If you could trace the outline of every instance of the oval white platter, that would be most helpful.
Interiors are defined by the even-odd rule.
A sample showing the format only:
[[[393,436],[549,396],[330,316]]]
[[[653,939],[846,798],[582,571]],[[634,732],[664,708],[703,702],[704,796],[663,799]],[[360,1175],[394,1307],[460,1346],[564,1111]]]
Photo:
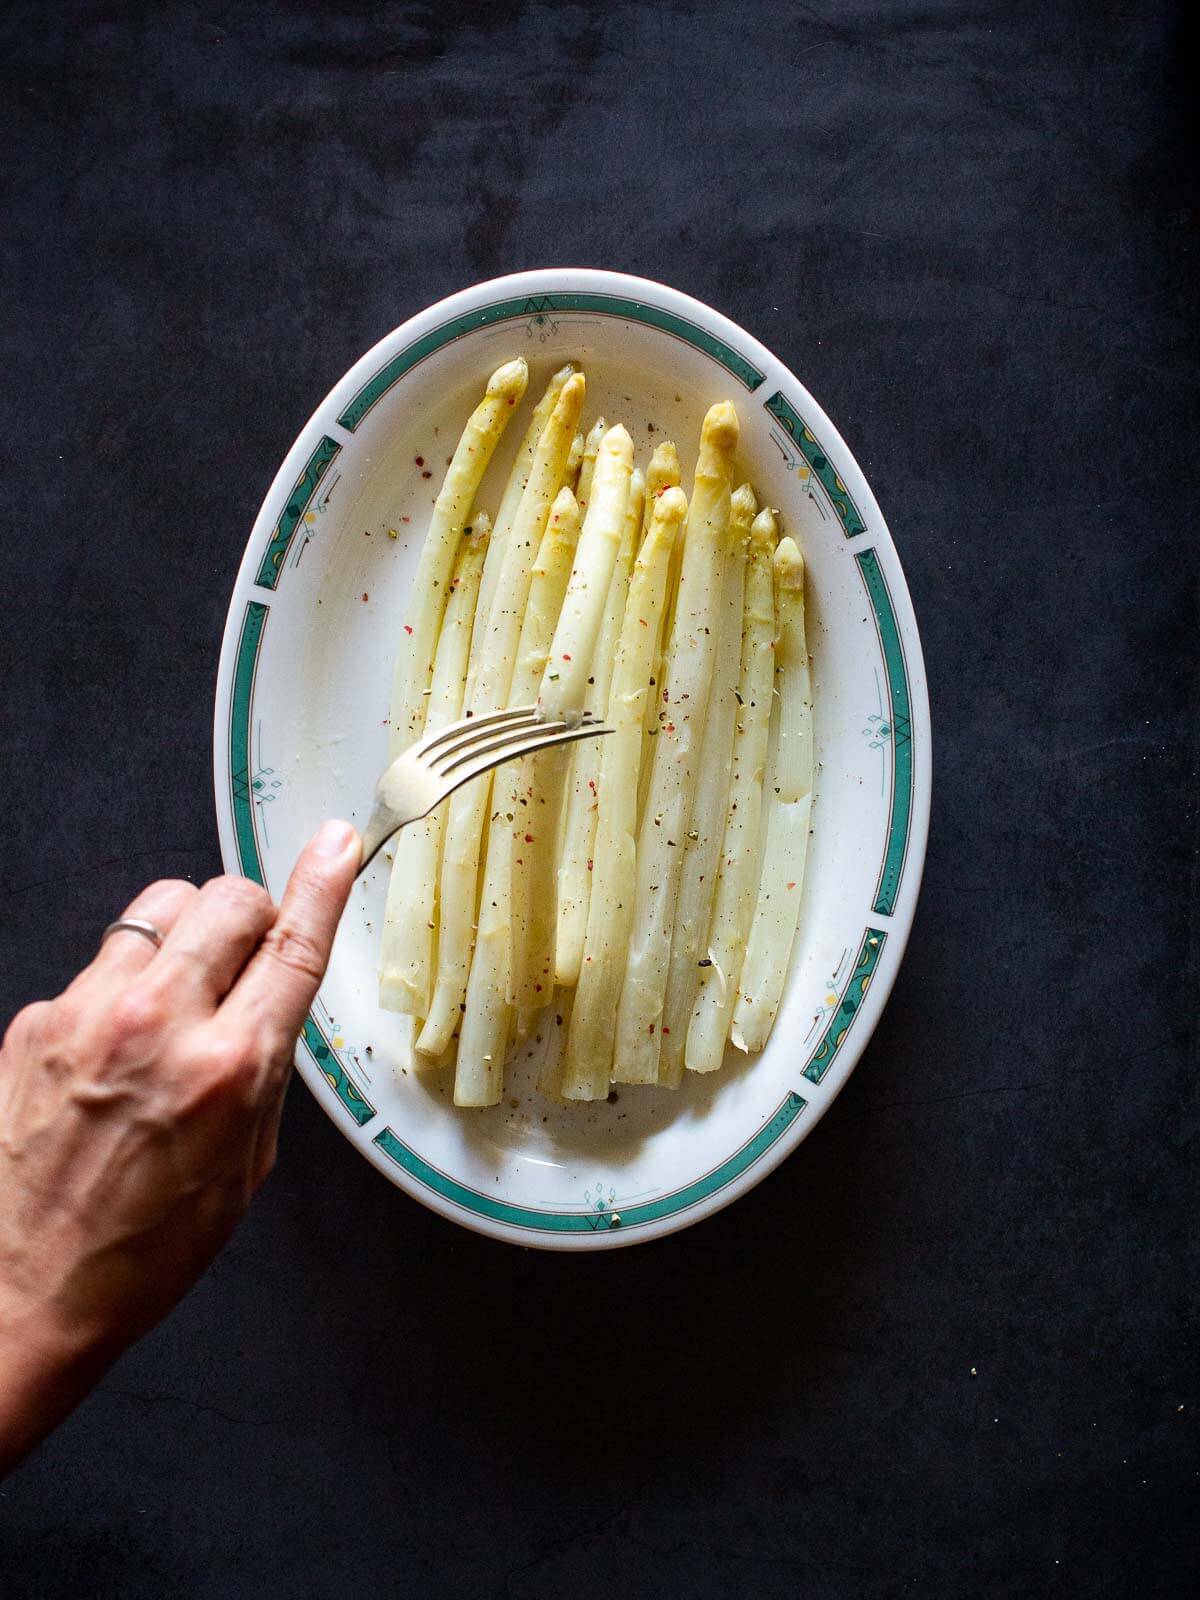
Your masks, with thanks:
[[[818,765],[807,877],[786,996],[766,1051],[748,1060],[731,1049],[722,1073],[688,1080],[679,1092],[625,1087],[595,1107],[560,1107],[537,1095],[527,1059],[511,1072],[502,1104],[485,1111],[456,1111],[448,1081],[399,1070],[402,1020],[378,1008],[375,978],[388,868],[381,857],[356,885],[295,1060],[304,1079],[343,1133],[394,1183],[451,1220],[514,1243],[564,1249],[614,1247],[674,1231],[727,1204],[764,1176],[811,1131],[856,1064],[892,987],[913,918],[926,843],[931,778],[929,712],[920,642],[899,560],[872,491],[830,420],[787,368],[730,320],[666,286],[605,271],[551,268],[490,281],[450,297],[398,327],[357,363],[319,407],[285,459],[257,518],[235,585],[224,637],[216,696],[214,770],[221,847],[226,869],[264,883],[277,898],[300,848],[327,815],[364,822],[388,748],[388,704],[397,625],[434,496],[461,427],[491,370],[517,353],[530,362],[529,392],[485,481],[479,503],[494,510],[510,454],[547,376],[569,358],[583,365],[589,389],[585,415],[626,422],[642,463],[662,436],[676,439],[689,489],[701,417],[713,400],[731,398],[741,419],[741,469],[805,551]]]

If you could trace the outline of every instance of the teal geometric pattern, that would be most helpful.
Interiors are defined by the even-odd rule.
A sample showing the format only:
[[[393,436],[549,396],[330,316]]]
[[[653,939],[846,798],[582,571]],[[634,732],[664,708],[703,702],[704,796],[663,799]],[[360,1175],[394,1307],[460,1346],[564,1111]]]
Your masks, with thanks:
[[[856,554],[856,561],[873,610],[886,672],[892,734],[892,789],[886,847],[875,896],[874,909],[878,915],[893,915],[907,853],[913,800],[913,758],[910,696],[906,659],[891,597],[874,548]]]
[[[323,436],[303,470],[272,533],[256,579],[260,587],[275,589],[295,531],[306,512],[326,471],[341,449],[341,444],[327,436]]]
[[[820,1043],[804,1070],[804,1077],[815,1084],[820,1084],[833,1062],[857,1012],[879,960],[887,935],[882,929],[867,928],[853,969]]]
[[[730,345],[679,315],[645,303],[606,294],[558,292],[551,296],[520,297],[496,302],[442,324],[391,358],[356,394],[338,420],[342,426],[353,433],[378,400],[404,375],[437,350],[460,337],[507,320],[575,313],[609,316],[653,327],[685,342],[716,360],[751,392],[761,385],[765,376]]]
[[[266,886],[255,830],[254,803],[250,774],[252,770],[251,737],[253,692],[262,639],[269,613],[268,605],[252,601],[247,607],[235,657],[229,722],[230,730],[229,769],[231,776],[231,804],[239,865],[245,878]],[[377,1114],[346,1074],[337,1055],[310,1012],[300,1036],[317,1065],[350,1115],[361,1126]]]
[[[346,1074],[335,1051],[310,1013],[304,1024],[301,1037],[318,1067],[354,1120],[361,1126],[370,1121],[376,1114],[375,1109],[362,1095]]]
[[[388,1126],[372,1140],[378,1149],[429,1189],[475,1214],[515,1227],[534,1231],[564,1233],[629,1230],[674,1215],[718,1193],[770,1149],[806,1107],[807,1101],[793,1090],[760,1130],[728,1159],[692,1183],[654,1200],[623,1206],[619,1200],[602,1208],[576,1212],[559,1212],[514,1205],[464,1185],[425,1161]]]
[[[855,503],[812,433],[782,393],[778,392],[764,402],[765,408],[774,415],[800,450],[811,470],[825,490],[843,526],[845,537],[850,538],[866,532],[866,525]]]

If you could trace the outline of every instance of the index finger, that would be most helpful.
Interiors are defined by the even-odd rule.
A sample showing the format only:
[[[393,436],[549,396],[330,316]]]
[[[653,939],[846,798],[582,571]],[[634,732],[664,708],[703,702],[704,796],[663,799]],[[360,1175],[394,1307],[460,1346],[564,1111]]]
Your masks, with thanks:
[[[358,833],[349,822],[327,821],[299,857],[288,883],[275,921],[218,1010],[217,1017],[236,1033],[244,1031],[264,1042],[270,1051],[291,1049],[325,972],[337,926],[359,865],[361,849]]]

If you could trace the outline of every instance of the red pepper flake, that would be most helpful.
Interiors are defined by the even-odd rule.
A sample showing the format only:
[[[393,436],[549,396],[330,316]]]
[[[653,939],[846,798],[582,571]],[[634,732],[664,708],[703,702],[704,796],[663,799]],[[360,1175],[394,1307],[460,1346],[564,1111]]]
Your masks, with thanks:
[[[368,592],[364,591],[362,595],[362,600],[364,603],[368,601],[369,597]]]
[[[644,627],[648,626],[646,619],[642,618],[638,619],[640,625]]]
[[[404,630],[407,634],[411,635],[413,631],[412,627],[406,624],[402,626],[404,626]]]
[[[542,992],[542,986],[539,982],[535,986],[535,992]]]
[[[588,779],[588,786],[594,796],[597,792],[597,786],[594,779]]]
[[[570,662],[572,659],[571,655],[565,652],[561,658],[565,661]]]
[[[662,1029],[663,1036],[666,1036],[670,1034],[670,1030],[669,1026],[664,1025]]]
[[[417,455],[415,458],[415,463],[418,467],[422,467],[425,465],[423,456]]]
[[[649,1026],[649,1034],[652,1035],[655,1033],[655,1024],[651,1023]]]
[[[427,469],[422,472],[422,478],[427,480],[431,479],[432,475],[431,471]]]
[[[786,887],[789,891],[794,889],[796,886],[796,882],[792,881],[787,883]]]
[[[593,870],[593,861],[590,857],[587,861],[587,869],[589,872]]]
[[[524,842],[529,843],[535,842],[532,834],[526,833],[524,836]]]
[[[673,722],[668,722],[665,726],[665,730],[669,733],[674,733],[676,730]]]
[[[406,515],[401,517],[402,522],[406,523],[406,524],[411,522],[411,518]]]
[[[507,399],[507,404],[512,407],[516,402],[515,397],[510,395]]]
[[[662,698],[664,703],[669,703],[669,691],[664,687],[662,694]]]
[[[523,858],[517,858],[517,865],[523,865]]]

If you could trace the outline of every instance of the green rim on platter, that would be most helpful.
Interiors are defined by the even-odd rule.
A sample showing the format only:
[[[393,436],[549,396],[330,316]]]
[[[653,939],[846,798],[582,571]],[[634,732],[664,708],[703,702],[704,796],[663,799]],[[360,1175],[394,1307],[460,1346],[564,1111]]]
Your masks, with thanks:
[[[677,314],[643,302],[606,294],[558,291],[552,296],[530,296],[501,300],[440,324],[388,360],[359,390],[337,420],[349,431],[354,432],[369,412],[397,381],[423,360],[454,339],[500,322],[514,319],[527,321],[531,338],[539,328],[564,320],[571,312],[610,316],[640,323],[683,340],[720,363],[752,393],[765,379],[758,369],[724,341]]]
[[[275,589],[297,527],[305,516],[323,478],[342,447],[337,441],[325,436],[320,440],[303,469],[272,532],[255,580],[259,587]]]
[[[467,1186],[422,1159],[387,1126],[374,1138],[373,1143],[395,1163],[432,1191],[480,1216],[514,1227],[546,1232],[584,1232],[618,1228],[624,1231],[672,1216],[711,1197],[739,1177],[772,1146],[807,1106],[804,1097],[791,1091],[757,1133],[722,1163],[688,1185],[653,1200],[626,1205],[600,1196],[591,1208],[571,1213],[509,1204]]]

